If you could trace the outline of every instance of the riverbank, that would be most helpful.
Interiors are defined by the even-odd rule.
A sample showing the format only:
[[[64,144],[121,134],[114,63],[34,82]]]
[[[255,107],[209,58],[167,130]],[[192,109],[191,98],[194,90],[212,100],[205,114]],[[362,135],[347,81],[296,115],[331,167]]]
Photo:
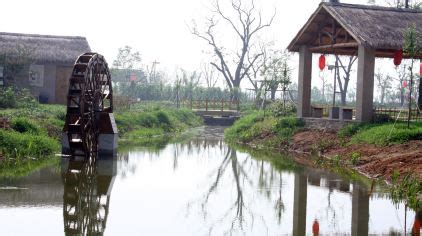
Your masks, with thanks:
[[[170,140],[178,137],[189,128],[196,127],[202,125],[202,119],[196,115],[191,110],[183,109],[177,109],[155,105],[153,106],[140,106],[124,112],[116,112],[115,115],[116,122],[119,132],[119,145],[122,146],[133,145],[156,146],[161,146],[166,144]]]
[[[61,133],[64,125],[65,113],[65,107],[56,105],[43,105],[34,103],[30,106],[10,109],[0,109],[0,177],[14,177],[23,176],[38,168],[54,162],[54,154],[58,153],[60,149],[60,143]]]
[[[326,130],[306,129],[302,121],[293,117],[277,117],[271,114],[264,115],[263,113],[256,112],[242,118],[224,132],[227,141],[247,146],[256,149],[270,150],[296,153],[302,161],[319,165],[325,165],[341,167],[361,174],[371,179],[384,180],[391,183],[399,184],[403,182],[416,183],[416,195],[420,195],[422,191],[422,139],[422,123],[413,123],[409,129],[404,123],[362,124],[352,124],[341,129],[337,132]]]
[[[60,152],[60,141],[65,121],[66,113],[66,107],[61,105],[46,105],[34,103],[29,106],[6,109],[0,109],[0,177],[4,177],[23,176],[40,167],[55,160],[54,155]],[[139,106],[129,110],[118,111],[114,113],[120,138],[119,144],[123,147],[130,145],[139,145],[154,146],[165,145],[171,137],[180,137],[179,134],[191,127],[201,126],[202,120],[191,111],[153,105],[155,106]]]

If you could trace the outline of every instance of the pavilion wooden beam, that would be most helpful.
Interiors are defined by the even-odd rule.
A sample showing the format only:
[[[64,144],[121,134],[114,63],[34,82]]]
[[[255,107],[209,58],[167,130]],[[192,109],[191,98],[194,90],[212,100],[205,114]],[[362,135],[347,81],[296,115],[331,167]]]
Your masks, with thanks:
[[[343,48],[358,48],[359,44],[356,42],[350,42],[346,43],[340,43],[329,45],[324,45],[320,46],[312,47],[309,49],[311,52],[315,52],[332,49]]]

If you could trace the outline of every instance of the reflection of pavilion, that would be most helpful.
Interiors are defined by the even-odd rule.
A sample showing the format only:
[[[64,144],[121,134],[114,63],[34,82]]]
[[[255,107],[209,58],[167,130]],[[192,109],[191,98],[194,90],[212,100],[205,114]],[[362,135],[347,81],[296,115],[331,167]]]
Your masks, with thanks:
[[[322,175],[322,174],[312,170],[307,170],[308,175],[301,173],[295,173],[294,190],[294,198],[293,221],[293,235],[306,235],[306,222],[307,190],[307,184],[317,186],[326,187],[330,189],[335,189],[342,192],[348,192],[352,194],[352,207],[351,230],[351,235],[368,235],[369,209],[369,195],[368,190],[361,186],[353,183],[352,191],[349,190],[350,183],[343,180],[338,180],[337,175]]]
[[[102,156],[97,158],[92,158],[88,161],[71,159],[62,159],[62,179],[64,184],[63,205],[64,230],[66,235],[102,235],[104,232],[109,211],[110,196],[117,169],[115,156]]]

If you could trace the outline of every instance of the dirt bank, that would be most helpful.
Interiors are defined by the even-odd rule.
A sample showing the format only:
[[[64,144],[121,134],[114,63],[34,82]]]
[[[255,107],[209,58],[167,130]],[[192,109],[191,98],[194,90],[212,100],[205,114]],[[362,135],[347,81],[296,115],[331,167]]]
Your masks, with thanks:
[[[384,178],[390,181],[393,171],[399,171],[400,174],[413,173],[417,178],[422,180],[422,140],[409,141],[403,144],[397,144],[386,146],[378,146],[366,144],[356,145],[351,145],[347,144],[349,140],[338,138],[336,133],[313,130],[306,130],[295,134],[289,149],[294,152],[310,154],[316,154],[331,159],[340,159],[342,164],[347,166],[371,178]]]

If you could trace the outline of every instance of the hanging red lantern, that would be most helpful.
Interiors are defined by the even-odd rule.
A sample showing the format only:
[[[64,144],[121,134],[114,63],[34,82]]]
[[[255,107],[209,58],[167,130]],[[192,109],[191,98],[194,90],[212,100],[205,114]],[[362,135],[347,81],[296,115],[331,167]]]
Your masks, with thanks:
[[[394,65],[399,66],[401,64],[403,57],[403,50],[397,50],[394,54]]]
[[[319,235],[319,225],[318,220],[314,220],[312,227],[312,231],[314,235]]]
[[[420,74],[421,79],[422,77],[422,61],[420,64],[420,73],[419,71]]]
[[[404,81],[403,83],[403,87],[406,88],[407,86],[407,81]]]
[[[326,60],[325,55],[321,55],[319,58],[319,66],[320,70],[323,70],[325,68],[326,64]]]

